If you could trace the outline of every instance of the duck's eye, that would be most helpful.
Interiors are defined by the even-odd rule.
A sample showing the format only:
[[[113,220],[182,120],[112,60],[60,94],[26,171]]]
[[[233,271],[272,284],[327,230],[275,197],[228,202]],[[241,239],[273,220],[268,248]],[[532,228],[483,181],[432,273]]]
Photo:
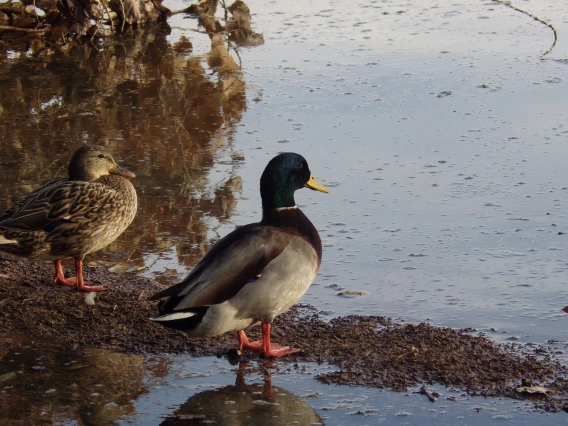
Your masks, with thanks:
[[[103,154],[99,154],[98,157],[101,158],[105,158],[105,155]]]
[[[305,166],[301,163],[300,163],[297,168],[299,169],[303,169],[304,167]]]

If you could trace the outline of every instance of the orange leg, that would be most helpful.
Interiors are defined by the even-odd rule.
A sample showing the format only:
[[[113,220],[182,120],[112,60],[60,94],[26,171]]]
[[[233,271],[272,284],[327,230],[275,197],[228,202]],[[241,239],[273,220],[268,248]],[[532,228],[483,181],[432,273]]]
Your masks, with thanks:
[[[264,376],[263,393],[263,397],[272,397],[274,392],[273,391],[270,372],[267,369]],[[247,364],[246,362],[239,362],[239,368],[237,372],[236,380],[235,385],[238,386],[242,386],[246,385],[245,380],[245,375],[246,371],[245,371]],[[267,361],[271,364],[273,361]]]
[[[55,270],[55,275],[54,282],[55,284],[59,284],[67,286],[75,286],[76,280],[76,278],[74,277],[66,279],[64,276],[64,272],[63,272],[61,264],[61,260],[56,260],[55,262],[54,260]]]
[[[245,330],[240,330],[239,332],[238,330],[239,350],[248,349],[250,349],[256,351],[261,351],[263,346],[262,345],[263,341],[258,341],[250,342],[244,331]]]
[[[261,323],[263,337],[261,341],[250,342],[248,338],[243,330],[238,331],[239,347],[240,350],[245,349],[249,349],[261,352],[261,356],[268,357],[279,357],[298,352],[299,348],[290,348],[287,346],[282,346],[277,343],[271,343],[270,336],[271,325],[268,323]]]
[[[75,259],[76,276],[76,280],[75,289],[79,291],[92,292],[98,292],[108,290],[102,286],[93,286],[85,285],[89,282],[84,282],[83,279],[82,267],[83,263],[81,259]]]
[[[54,283],[63,285],[68,286],[73,286],[76,290],[80,291],[91,292],[105,291],[107,289],[102,286],[89,286],[88,283],[83,280],[82,267],[82,260],[75,260],[76,277],[66,278],[65,279],[61,264],[61,260],[57,260],[54,262],[55,266],[55,274]]]
[[[264,375],[263,395],[265,397],[272,397],[274,392],[273,393],[273,388],[272,386],[270,373],[268,373],[265,377]]]
[[[241,386],[246,384],[245,381],[245,372],[247,364],[246,362],[239,362],[239,367],[237,371],[237,373],[235,385],[237,386]]]

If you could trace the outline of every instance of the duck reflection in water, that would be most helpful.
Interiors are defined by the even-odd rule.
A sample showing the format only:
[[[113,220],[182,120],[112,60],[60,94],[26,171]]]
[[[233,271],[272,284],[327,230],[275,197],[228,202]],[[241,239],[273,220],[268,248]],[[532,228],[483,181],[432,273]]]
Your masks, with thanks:
[[[246,385],[245,378],[247,363],[243,362],[239,365],[235,384],[199,393],[192,396],[171,415],[162,422],[160,426],[184,426],[211,423],[229,426],[238,426],[242,425],[251,426],[284,425],[292,424],[299,425],[324,425],[323,420],[305,400],[293,393],[279,387],[272,387],[270,372],[265,368],[264,383]],[[263,365],[267,365],[270,361],[264,361]]]
[[[0,340],[0,382],[2,389],[0,393],[0,425],[25,425],[72,424],[88,426],[107,426],[116,425],[120,418],[133,413],[136,409],[132,401],[148,392],[144,379],[145,375],[146,361],[144,356],[128,354],[101,349],[84,347],[76,350],[46,341],[35,341],[36,347],[30,346],[28,336],[11,336],[1,335]],[[155,377],[166,375],[170,364],[168,360],[160,360],[160,372],[152,371]]]

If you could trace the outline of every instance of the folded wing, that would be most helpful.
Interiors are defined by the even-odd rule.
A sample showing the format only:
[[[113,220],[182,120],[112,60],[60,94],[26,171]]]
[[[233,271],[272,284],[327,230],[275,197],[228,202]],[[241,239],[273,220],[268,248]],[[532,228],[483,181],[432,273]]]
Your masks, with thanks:
[[[0,227],[16,230],[29,231],[47,228],[54,222],[72,219],[76,220],[86,216],[97,210],[115,191],[106,187],[105,185],[91,182],[75,181],[70,181],[66,179],[61,179],[44,185],[37,189],[0,215]]]
[[[246,284],[253,281],[259,277],[264,269],[270,262],[281,254],[291,241],[292,236],[273,227],[260,226],[256,224],[250,224],[237,229],[218,241],[181,283],[164,290],[152,296],[153,300],[168,296],[170,297],[161,307],[162,312],[206,306],[222,303],[231,298]]]

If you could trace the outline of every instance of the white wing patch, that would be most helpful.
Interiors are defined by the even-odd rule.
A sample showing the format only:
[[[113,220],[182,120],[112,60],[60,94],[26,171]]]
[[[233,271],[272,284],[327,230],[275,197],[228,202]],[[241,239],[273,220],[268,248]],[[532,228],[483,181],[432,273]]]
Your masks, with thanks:
[[[197,314],[193,312],[176,312],[178,313],[174,313],[162,315],[158,317],[150,318],[150,320],[157,322],[164,322],[177,320],[187,318],[189,318]]]

